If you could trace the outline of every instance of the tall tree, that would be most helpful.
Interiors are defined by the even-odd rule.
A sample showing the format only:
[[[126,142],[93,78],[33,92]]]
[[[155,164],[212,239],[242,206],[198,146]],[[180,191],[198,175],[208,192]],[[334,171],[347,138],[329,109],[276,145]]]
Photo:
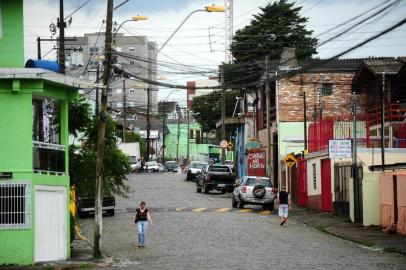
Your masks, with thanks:
[[[231,50],[236,61],[236,63],[247,62],[251,61],[267,54],[270,54],[270,59],[278,59],[283,47],[292,47],[296,48],[296,55],[298,59],[309,58],[316,53],[315,47],[318,40],[312,37],[313,31],[305,29],[308,18],[300,16],[301,7],[294,7],[295,3],[284,0],[280,0],[269,4],[261,9],[260,13],[256,15],[249,25],[237,31],[234,37],[231,46]]]

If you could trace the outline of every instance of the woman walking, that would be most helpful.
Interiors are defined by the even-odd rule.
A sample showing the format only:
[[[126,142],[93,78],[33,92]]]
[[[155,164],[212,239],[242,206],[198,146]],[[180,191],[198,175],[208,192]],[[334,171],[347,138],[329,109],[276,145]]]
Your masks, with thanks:
[[[146,236],[147,232],[148,222],[152,225],[153,225],[152,221],[151,216],[148,209],[144,207],[146,205],[145,201],[141,201],[140,206],[141,207],[136,209],[135,223],[137,223],[138,229],[138,246],[141,248],[145,247]]]

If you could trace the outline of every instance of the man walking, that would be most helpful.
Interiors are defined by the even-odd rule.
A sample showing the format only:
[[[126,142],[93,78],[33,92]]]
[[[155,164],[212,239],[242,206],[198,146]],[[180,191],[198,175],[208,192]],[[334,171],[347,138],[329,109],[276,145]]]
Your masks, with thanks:
[[[291,209],[291,201],[289,193],[287,192],[285,187],[282,187],[282,191],[280,191],[278,196],[279,198],[279,216],[281,221],[280,225],[282,226],[287,223],[288,217],[288,210]]]

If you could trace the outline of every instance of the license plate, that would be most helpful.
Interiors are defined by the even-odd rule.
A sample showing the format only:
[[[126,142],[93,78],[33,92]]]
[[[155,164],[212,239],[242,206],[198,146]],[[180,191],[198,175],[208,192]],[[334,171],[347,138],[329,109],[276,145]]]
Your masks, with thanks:
[[[218,184],[218,187],[225,187],[227,185],[223,184]]]

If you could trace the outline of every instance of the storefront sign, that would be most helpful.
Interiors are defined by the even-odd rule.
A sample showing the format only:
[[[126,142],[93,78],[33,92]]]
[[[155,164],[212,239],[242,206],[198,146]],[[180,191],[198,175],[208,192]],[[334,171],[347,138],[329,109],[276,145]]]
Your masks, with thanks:
[[[265,163],[266,165],[266,152],[263,150],[258,150],[254,151],[249,151],[248,154],[247,158],[248,170],[248,175],[251,176],[266,176]]]

